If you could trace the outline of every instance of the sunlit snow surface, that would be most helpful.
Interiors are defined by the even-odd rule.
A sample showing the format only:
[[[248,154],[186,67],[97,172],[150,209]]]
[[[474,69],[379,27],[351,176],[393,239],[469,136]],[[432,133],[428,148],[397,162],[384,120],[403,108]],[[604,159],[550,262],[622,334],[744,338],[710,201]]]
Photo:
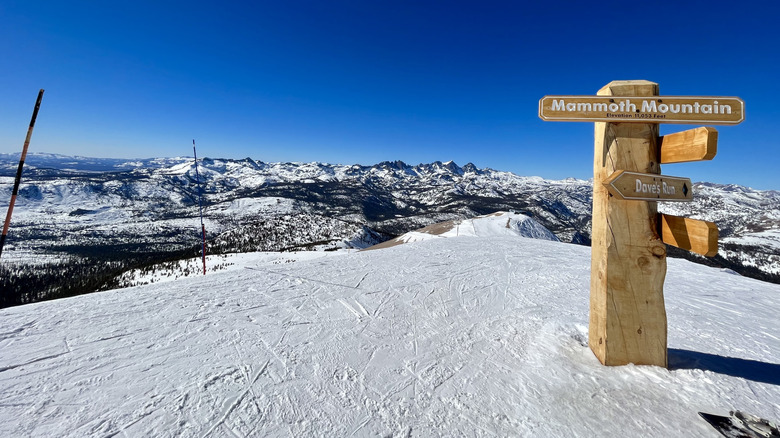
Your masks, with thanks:
[[[441,238],[464,237],[513,236],[521,236],[536,239],[552,240],[557,242],[558,238],[549,230],[532,218],[522,214],[500,211],[495,213],[468,219],[449,221],[431,225],[420,230],[414,231],[401,235],[382,246],[390,246],[394,244],[418,242],[422,240]]]
[[[576,436],[713,437],[717,435],[696,413],[700,411],[725,414],[734,408],[777,421],[780,417],[780,287],[683,261],[670,259],[665,291],[669,325],[670,370],[646,366],[602,367],[586,345],[590,254],[586,247],[510,236],[433,240],[384,249],[280,264],[243,260],[244,268],[176,281],[0,310],[0,436],[340,436]]]

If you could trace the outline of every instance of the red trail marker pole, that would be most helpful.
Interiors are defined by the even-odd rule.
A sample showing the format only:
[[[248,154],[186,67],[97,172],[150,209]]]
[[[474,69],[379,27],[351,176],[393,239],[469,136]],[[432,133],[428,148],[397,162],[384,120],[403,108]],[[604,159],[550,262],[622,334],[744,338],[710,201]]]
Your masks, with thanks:
[[[196,177],[196,181],[198,188],[198,192],[199,210],[202,233],[202,254],[203,274],[206,275],[206,263],[205,259],[206,249],[206,237],[205,226],[203,221],[202,198],[197,161],[197,156],[195,146],[195,141],[193,138],[193,148],[195,167]]]

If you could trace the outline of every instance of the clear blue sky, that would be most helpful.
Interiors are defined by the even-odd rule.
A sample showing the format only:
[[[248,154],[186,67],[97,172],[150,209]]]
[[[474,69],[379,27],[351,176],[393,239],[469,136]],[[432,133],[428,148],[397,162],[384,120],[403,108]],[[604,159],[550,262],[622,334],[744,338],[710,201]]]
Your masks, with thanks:
[[[542,122],[537,115],[538,99],[547,94],[593,94],[611,80],[645,79],[660,83],[661,95],[716,95],[741,97],[746,103],[746,121],[739,125],[719,127],[719,152],[713,161],[663,166],[664,174],[722,183],[736,183],[762,189],[780,189],[780,142],[776,127],[780,119],[780,3],[773,1],[630,2],[545,1],[251,1],[2,1],[0,9],[0,152],[20,152],[38,88],[46,91],[30,150],[82,156],[138,158],[191,155],[191,140],[195,138],[200,156],[264,160],[370,164],[399,159],[411,164],[446,160],[554,179],[592,177],[593,124]],[[661,125],[662,135],[692,127],[677,125]]]

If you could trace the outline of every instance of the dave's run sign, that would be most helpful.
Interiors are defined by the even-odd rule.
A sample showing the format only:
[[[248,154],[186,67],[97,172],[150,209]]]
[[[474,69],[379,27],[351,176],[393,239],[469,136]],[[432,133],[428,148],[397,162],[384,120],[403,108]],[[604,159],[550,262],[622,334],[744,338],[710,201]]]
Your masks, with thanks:
[[[619,199],[626,200],[667,201],[691,201],[693,197],[691,180],[687,178],[675,177],[618,170],[606,180],[603,183],[611,194]]]
[[[744,102],[736,97],[702,97],[680,96],[626,97],[576,96],[544,96],[539,103],[539,117],[546,121],[619,122],[698,124],[738,124],[744,120]]]

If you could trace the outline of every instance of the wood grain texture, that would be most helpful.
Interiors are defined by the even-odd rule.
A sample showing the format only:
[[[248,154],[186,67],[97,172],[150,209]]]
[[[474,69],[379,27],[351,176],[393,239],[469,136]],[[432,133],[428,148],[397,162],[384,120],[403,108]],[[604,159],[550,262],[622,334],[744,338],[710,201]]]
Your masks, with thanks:
[[[643,202],[620,200],[610,196],[603,182],[617,170],[659,174],[657,139],[659,125],[650,123],[595,123],[591,284],[589,342],[591,348],[604,365],[644,364],[667,367],[667,325],[663,293],[663,284],[666,273],[666,248],[658,234],[657,203],[652,201]],[[614,81],[600,90],[598,95],[615,96],[658,96],[658,84],[646,81]]]
[[[714,257],[718,251],[718,244],[719,232],[716,224],[712,222],[698,220],[664,214],[660,214],[659,223],[660,221],[662,239],[664,243],[708,257]]]
[[[709,160],[713,159],[717,152],[717,146],[718,132],[715,128],[707,127],[701,127],[694,129],[680,132],[664,136],[659,138],[660,160],[661,164],[677,163],[686,162]]]

